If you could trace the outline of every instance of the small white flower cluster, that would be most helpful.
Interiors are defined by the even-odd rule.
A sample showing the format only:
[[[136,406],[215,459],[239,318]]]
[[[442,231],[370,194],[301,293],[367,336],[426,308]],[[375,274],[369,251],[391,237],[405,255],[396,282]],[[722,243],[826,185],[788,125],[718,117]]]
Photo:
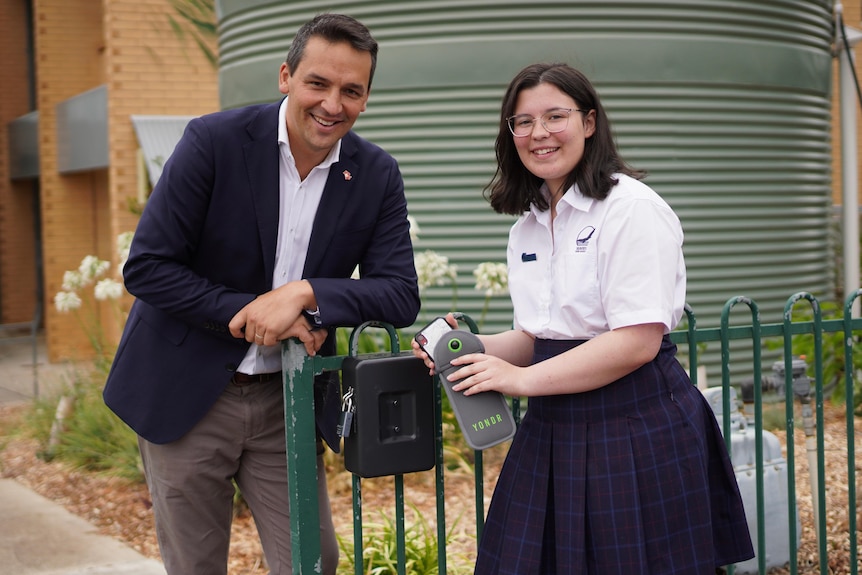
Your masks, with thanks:
[[[426,250],[413,256],[418,279],[419,290],[423,291],[432,286],[441,286],[451,284],[453,291],[452,309],[456,309],[457,299],[457,265],[449,263],[449,258],[432,250]],[[485,301],[482,313],[482,320],[488,311],[490,300],[493,296],[508,294],[508,272],[506,263],[490,262],[482,262],[472,271],[476,280],[475,289],[484,293]],[[408,215],[410,238],[415,245],[419,238],[420,228],[416,219],[412,216]],[[351,279],[359,279],[358,266],[352,274]]]
[[[84,257],[79,267],[77,273],[81,276],[81,281],[79,285],[86,285],[102,275],[107,271],[110,266],[110,261],[102,260],[95,256],[89,255]]]
[[[448,279],[454,282],[457,271],[457,266],[453,264],[450,266],[448,258],[437,253],[432,250],[427,250],[415,256],[415,263],[418,279],[418,288],[422,290],[434,285],[440,286],[445,284]]]
[[[448,279],[455,286],[457,271],[457,266],[449,263],[448,257],[441,255],[431,249],[415,255],[415,264],[418,277],[419,290],[423,290],[431,286],[440,286],[445,285]],[[508,272],[506,264],[495,262],[482,262],[474,269],[473,274],[476,279],[475,290],[484,291],[485,297],[508,294]],[[408,216],[411,239],[414,243],[419,239],[418,235],[420,230],[418,223],[413,216]]]
[[[482,262],[474,269],[473,274],[476,279],[475,289],[479,291],[484,291],[486,297],[490,297],[496,295],[503,295],[508,293],[508,274],[507,265],[503,263],[491,262]]]
[[[118,265],[117,267],[118,273],[121,277],[122,275],[123,268],[128,258],[131,244],[134,234],[134,232],[128,231],[120,234],[117,238]]]
[[[94,297],[99,301],[119,299],[123,294],[124,288],[121,282],[111,278],[102,278],[110,267],[110,262],[88,254],[83,259],[77,270],[70,270],[65,272],[63,277],[62,290],[55,295],[54,302],[56,309],[61,312],[66,313],[79,309],[82,305],[82,300],[77,292],[95,282]],[[117,247],[120,258],[120,271],[127,258],[133,232],[126,232],[117,237]]]
[[[54,302],[56,308],[61,312],[66,313],[80,308],[82,304],[81,298],[74,291],[60,291],[55,295]]]
[[[106,278],[99,281],[94,288],[94,294],[96,299],[102,301],[110,299],[112,300],[119,299],[123,294],[123,285],[114,279]]]
[[[408,215],[407,217],[409,225],[409,232],[410,238],[412,242],[416,242],[419,238],[420,228],[416,219],[412,216]]]

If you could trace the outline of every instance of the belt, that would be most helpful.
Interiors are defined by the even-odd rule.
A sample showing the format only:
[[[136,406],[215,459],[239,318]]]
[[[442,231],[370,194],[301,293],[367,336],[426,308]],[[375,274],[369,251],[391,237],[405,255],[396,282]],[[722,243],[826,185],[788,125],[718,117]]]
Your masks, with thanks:
[[[236,385],[241,386],[259,383],[268,383],[276,380],[280,380],[282,376],[282,372],[278,372],[257,374],[246,374],[238,372],[235,372],[232,378],[232,382]]]

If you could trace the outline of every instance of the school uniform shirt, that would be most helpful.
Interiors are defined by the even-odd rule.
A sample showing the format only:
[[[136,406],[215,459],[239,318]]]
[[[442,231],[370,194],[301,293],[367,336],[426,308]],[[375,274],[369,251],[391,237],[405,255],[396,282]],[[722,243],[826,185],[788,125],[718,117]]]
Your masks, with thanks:
[[[618,182],[604,201],[587,198],[573,185],[557,203],[557,214],[552,223],[550,210],[540,211],[533,207],[516,221],[510,232],[507,256],[511,299],[513,303],[515,327],[542,339],[588,339],[615,328],[648,323],[663,323],[666,333],[674,328],[682,316],[685,303],[686,273],[682,250],[683,232],[678,218],[667,203],[647,185],[626,175],[616,174]]]
[[[754,556],[743,505],[717,421],[703,395],[692,384],[675,356],[677,348],[666,334],[656,358],[616,381],[585,393],[532,397],[499,475],[479,545],[474,575],[615,575],[699,575]],[[619,182],[604,201],[587,200],[574,186],[558,203],[552,230],[550,212],[526,212],[511,229],[508,257],[509,283],[515,310],[515,327],[535,335],[533,363],[558,355],[603,332],[630,325],[661,322],[669,332],[683,314],[685,287],[681,224],[668,205],[647,186],[627,176],[617,175]]]

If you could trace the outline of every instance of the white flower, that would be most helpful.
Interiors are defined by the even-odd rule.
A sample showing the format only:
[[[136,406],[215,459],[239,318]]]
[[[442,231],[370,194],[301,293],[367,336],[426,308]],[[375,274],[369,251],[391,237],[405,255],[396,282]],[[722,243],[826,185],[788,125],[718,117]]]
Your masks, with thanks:
[[[65,271],[63,278],[62,289],[68,292],[75,292],[86,284],[83,277],[79,271]]]
[[[131,231],[127,231],[118,235],[116,242],[117,244],[117,250],[119,254],[128,254],[128,251],[131,245],[134,234],[135,233]]]
[[[417,220],[412,216],[408,215],[407,217],[409,224],[409,233],[411,241],[416,242],[419,238],[420,229]]]
[[[123,268],[128,258],[131,244],[135,232],[128,231],[120,234],[117,238],[117,242],[118,264],[117,268],[120,275],[122,275]]]
[[[415,264],[418,277],[418,287],[421,290],[433,285],[444,285],[447,279],[455,280],[457,269],[457,265],[450,265],[447,257],[441,255],[431,250],[427,250],[415,256]]]
[[[55,295],[54,302],[57,310],[64,313],[81,308],[82,301],[79,296],[75,293],[71,291],[60,291]]]
[[[83,279],[85,285],[87,285],[105,273],[110,266],[110,262],[98,258],[95,256],[89,255],[84,257],[79,267],[79,271]]]
[[[507,268],[506,264],[491,262],[482,262],[474,269],[473,273],[476,278],[475,290],[484,291],[486,297],[505,294],[508,292],[508,281]]]
[[[96,285],[94,289],[94,295],[97,300],[118,299],[122,296],[123,290],[122,284],[112,279],[101,279]]]

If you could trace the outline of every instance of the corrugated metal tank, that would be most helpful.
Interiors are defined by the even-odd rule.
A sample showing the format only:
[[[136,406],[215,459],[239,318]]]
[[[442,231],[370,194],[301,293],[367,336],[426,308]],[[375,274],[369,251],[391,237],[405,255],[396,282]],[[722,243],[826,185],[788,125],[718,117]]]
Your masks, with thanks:
[[[390,151],[402,166],[410,209],[422,229],[415,251],[436,250],[458,266],[457,307],[479,319],[485,296],[474,289],[473,267],[481,261],[505,261],[506,236],[512,219],[492,213],[481,193],[494,171],[493,146],[501,98],[508,81],[524,65],[538,61],[565,61],[584,71],[594,82],[608,110],[624,155],[632,164],[649,172],[648,182],[678,212],[685,230],[689,283],[688,298],[702,326],[716,326],[722,306],[729,297],[743,294],[757,300],[764,323],[780,322],[786,297],[802,289],[823,297],[831,293],[834,263],[830,243],[830,175],[831,2],[805,0],[579,1],[530,3],[520,0],[382,1],[331,2],[326,9],[353,15],[368,25],[382,46],[369,107],[357,123],[356,131]],[[226,108],[277,98],[276,74],[295,29],[317,12],[315,3],[223,0],[219,1],[221,103]],[[420,321],[450,308],[453,298],[452,287],[429,288]],[[487,315],[485,330],[507,327],[511,319],[508,297],[494,297]],[[750,322],[748,309],[733,313]]]

